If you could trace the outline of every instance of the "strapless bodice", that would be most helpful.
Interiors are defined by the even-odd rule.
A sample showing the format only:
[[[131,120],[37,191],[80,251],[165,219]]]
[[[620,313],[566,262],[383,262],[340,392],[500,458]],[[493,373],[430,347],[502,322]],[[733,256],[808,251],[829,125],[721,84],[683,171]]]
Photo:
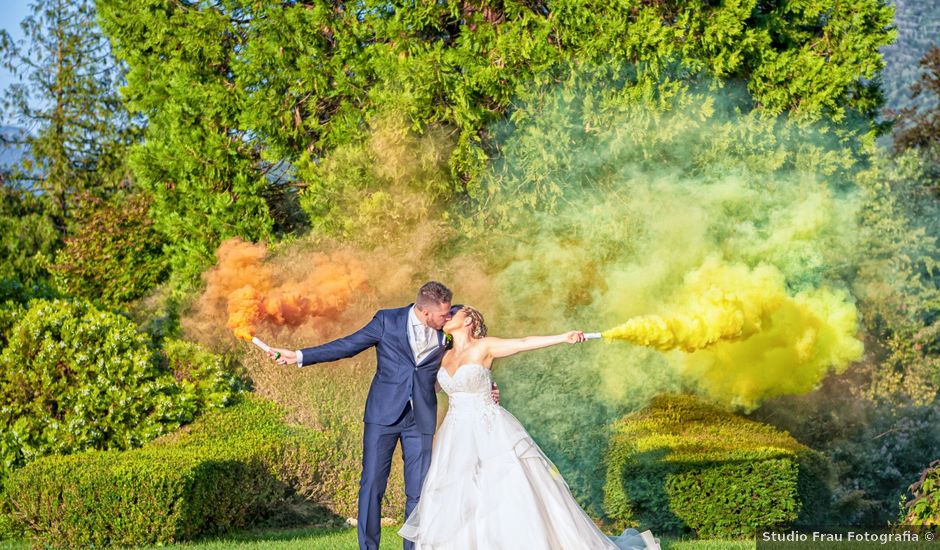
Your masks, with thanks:
[[[451,397],[457,394],[484,394],[489,395],[491,387],[491,375],[490,370],[477,363],[470,363],[459,366],[452,377],[444,368],[439,369],[437,378],[443,390]]]
[[[491,392],[491,371],[479,363],[470,363],[459,366],[452,377],[444,368],[439,369],[437,379],[448,398],[447,414],[444,423],[457,422],[461,419],[475,424],[482,420],[487,427],[491,427],[493,416],[499,407],[494,403]]]

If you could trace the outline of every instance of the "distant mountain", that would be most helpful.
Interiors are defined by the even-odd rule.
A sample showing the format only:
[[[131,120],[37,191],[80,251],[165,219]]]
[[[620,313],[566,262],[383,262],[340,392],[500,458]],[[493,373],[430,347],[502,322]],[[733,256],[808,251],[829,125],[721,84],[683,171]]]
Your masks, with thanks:
[[[23,138],[26,132],[23,128],[12,126],[0,126],[0,173],[3,177],[3,182],[7,185],[24,190],[35,190],[33,181],[27,180],[12,180],[8,178],[8,173],[11,168],[21,163],[24,159],[29,157],[29,151],[27,146],[22,144]]]
[[[912,105],[909,88],[922,74],[918,62],[932,45],[940,46],[940,0],[895,0],[895,24],[898,35],[896,42],[881,49],[886,65],[882,75],[887,108],[898,110]]]
[[[21,162],[27,153],[25,146],[17,143],[22,140],[25,130],[21,128],[13,126],[0,126],[0,171],[6,171],[9,167]]]

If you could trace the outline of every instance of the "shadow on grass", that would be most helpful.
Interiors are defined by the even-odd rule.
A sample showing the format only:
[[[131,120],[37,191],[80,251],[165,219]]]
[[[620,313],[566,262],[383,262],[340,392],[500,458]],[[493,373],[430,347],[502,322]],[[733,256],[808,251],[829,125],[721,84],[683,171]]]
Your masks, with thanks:
[[[255,529],[240,531],[217,537],[207,538],[161,547],[156,546],[144,547],[148,550],[159,548],[186,548],[208,550],[235,549],[268,550],[292,550],[297,549],[314,550],[353,549],[358,547],[356,530],[352,527],[295,527],[285,528]],[[399,550],[402,546],[402,539],[397,535],[398,526],[383,527],[380,548],[382,550]]]

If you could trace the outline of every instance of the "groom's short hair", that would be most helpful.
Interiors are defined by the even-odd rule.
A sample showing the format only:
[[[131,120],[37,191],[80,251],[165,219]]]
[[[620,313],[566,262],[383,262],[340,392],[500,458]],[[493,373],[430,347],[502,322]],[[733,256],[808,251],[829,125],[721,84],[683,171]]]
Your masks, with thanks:
[[[424,284],[419,290],[414,304],[424,310],[428,306],[452,302],[452,291],[439,282],[431,281]]]

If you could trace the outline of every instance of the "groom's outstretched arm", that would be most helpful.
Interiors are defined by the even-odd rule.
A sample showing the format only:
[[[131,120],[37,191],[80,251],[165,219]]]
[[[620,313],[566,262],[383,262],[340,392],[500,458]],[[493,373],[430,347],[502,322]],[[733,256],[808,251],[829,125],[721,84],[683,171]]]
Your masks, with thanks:
[[[280,364],[297,363],[299,367],[317,363],[329,362],[351,357],[376,344],[380,341],[384,331],[384,323],[380,311],[373,318],[365,327],[347,336],[324,344],[295,351],[279,348],[271,348],[270,356]]]

